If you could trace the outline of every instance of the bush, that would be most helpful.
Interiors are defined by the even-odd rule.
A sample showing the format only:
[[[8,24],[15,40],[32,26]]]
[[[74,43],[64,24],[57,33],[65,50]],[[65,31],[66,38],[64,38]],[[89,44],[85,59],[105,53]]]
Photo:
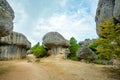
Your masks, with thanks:
[[[48,56],[47,51],[43,46],[44,45],[40,45],[38,41],[38,43],[30,49],[32,50],[32,51],[34,55],[38,58],[46,56]]]
[[[102,60],[106,60],[104,61],[108,60],[107,61],[111,60],[114,56],[115,55],[117,55],[118,58],[120,58],[120,24],[118,23],[119,24],[114,24],[114,22],[115,21],[111,20],[112,21],[106,20],[104,24],[100,24],[100,28],[101,28],[99,32],[99,34],[103,37],[101,38],[100,38],[94,41],[94,43],[88,47],[90,48],[94,51],[95,51],[97,55],[99,60],[97,61]]]
[[[88,46],[92,51],[96,52],[97,50],[96,49],[98,45],[98,44],[95,40],[93,44],[92,42],[92,44]]]
[[[70,48],[69,46],[70,53],[68,54],[68,58],[74,60],[78,60],[76,54],[79,48],[80,48],[79,44],[77,44],[77,42],[75,38],[73,36],[70,40]]]

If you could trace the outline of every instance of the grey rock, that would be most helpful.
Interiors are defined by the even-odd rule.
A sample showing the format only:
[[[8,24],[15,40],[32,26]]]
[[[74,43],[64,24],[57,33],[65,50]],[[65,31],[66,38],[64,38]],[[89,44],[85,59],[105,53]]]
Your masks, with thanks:
[[[60,34],[57,32],[49,32],[46,34],[45,35],[43,38],[43,44],[48,48],[50,48],[54,46],[69,46],[69,42]]]
[[[23,34],[15,32],[11,33],[9,36],[3,37],[0,38],[0,58],[1,60],[8,59],[19,59],[25,57],[27,53],[27,51],[31,46],[31,44]]]
[[[96,54],[90,49],[86,46],[82,46],[78,51],[77,53],[77,57],[81,60],[81,59],[85,59],[89,56],[90,56],[95,59],[97,58]]]
[[[27,50],[26,54],[27,53],[28,54],[32,54],[33,53],[32,50]]]
[[[120,21],[120,0],[115,0],[115,3],[113,15],[116,20]]]
[[[14,16],[14,12],[9,4],[6,0],[0,0],[0,37],[7,36],[8,35],[12,32],[13,28],[13,22]]]
[[[104,21],[108,19],[111,20],[112,20],[112,18],[118,21],[120,21],[120,0],[99,0],[98,7],[97,8],[96,15],[95,19],[97,28],[96,27],[98,35],[101,37],[102,35],[99,34],[100,28],[100,26],[99,25],[103,23],[104,23]]]
[[[3,45],[1,46],[0,47],[0,60],[7,60],[14,59],[18,59],[26,57],[26,49],[23,47],[22,47],[15,45]]]
[[[55,55],[57,58],[59,55],[59,59],[60,57],[65,58],[66,57],[66,53],[68,53],[67,49],[69,45],[69,41],[66,40],[62,35],[57,32],[50,32],[46,34],[43,38],[43,44],[48,50],[49,52],[50,50],[50,54]],[[57,55],[58,55],[58,56],[57,57]]]
[[[1,44],[5,44],[12,45],[10,44],[15,45],[22,46],[26,48],[30,48],[31,46],[31,44],[23,34],[15,32],[12,32],[10,35],[3,37],[0,38],[0,42]]]

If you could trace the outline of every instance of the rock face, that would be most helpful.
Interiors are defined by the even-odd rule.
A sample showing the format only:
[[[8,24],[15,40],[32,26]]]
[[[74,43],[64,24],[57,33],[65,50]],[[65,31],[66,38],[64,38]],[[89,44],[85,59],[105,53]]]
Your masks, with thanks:
[[[95,19],[97,28],[97,32],[99,36],[103,36],[99,34],[100,28],[99,24],[104,23],[104,20],[108,19],[112,19],[113,18],[116,22],[120,23],[120,0],[99,0],[98,7],[96,13],[96,18]]]
[[[0,37],[6,36],[10,34],[12,32],[13,28],[13,22],[14,16],[14,12],[6,0],[0,0]]]
[[[50,50],[48,51],[52,53],[51,54],[58,56],[58,55],[64,58],[65,57],[67,52],[68,52],[68,49],[67,49],[69,45],[69,43],[62,35],[57,32],[50,32],[46,34],[43,38],[43,45]]]
[[[94,59],[96,56],[96,54],[90,49],[86,46],[82,46],[78,52],[77,51],[77,56],[81,61],[81,59],[85,59],[89,56],[93,57]]]
[[[90,40],[89,38],[88,40],[82,41],[79,42],[79,45],[82,46],[88,46],[93,43],[95,39]]]
[[[31,46],[31,44],[23,34],[15,32],[12,32],[9,36],[3,37],[0,38],[0,58],[1,60],[6,59],[18,59],[22,58],[26,56],[26,52]]]

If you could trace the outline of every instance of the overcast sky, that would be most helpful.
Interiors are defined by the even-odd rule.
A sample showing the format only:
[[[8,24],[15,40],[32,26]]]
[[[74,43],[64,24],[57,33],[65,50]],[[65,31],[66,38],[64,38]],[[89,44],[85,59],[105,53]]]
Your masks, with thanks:
[[[93,38],[97,38],[95,22],[95,16],[98,0],[8,0],[8,1],[14,10],[15,14],[14,25],[14,31],[16,31],[24,34],[32,44],[33,45],[39,41],[40,42],[42,42],[42,37],[48,32],[52,31],[56,31],[63,35],[65,38],[69,40],[71,37],[75,37],[76,38],[78,42],[88,38],[92,39]]]

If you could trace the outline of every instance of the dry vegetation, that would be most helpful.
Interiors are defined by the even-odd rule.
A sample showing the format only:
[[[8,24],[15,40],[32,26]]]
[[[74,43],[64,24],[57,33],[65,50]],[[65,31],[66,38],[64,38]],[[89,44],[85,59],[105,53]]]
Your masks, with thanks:
[[[48,58],[43,58],[45,59],[41,59],[40,62],[32,63],[25,60],[17,61],[1,61],[0,64],[0,80],[120,80],[120,78],[117,73],[113,73],[116,71],[112,70],[112,73],[109,69],[111,68],[109,66],[101,65],[92,64],[88,64],[80,62],[78,62],[67,60],[63,60]]]

